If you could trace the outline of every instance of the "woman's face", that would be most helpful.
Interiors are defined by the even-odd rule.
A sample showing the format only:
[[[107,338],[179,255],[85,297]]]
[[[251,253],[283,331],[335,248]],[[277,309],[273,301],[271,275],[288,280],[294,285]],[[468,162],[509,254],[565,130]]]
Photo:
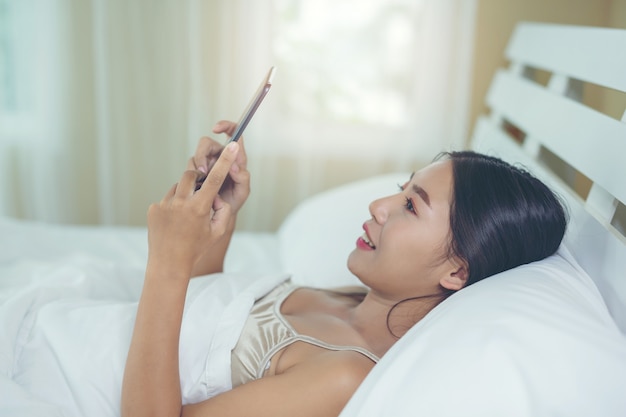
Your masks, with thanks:
[[[452,163],[446,160],[434,163],[415,173],[398,193],[372,202],[369,207],[372,218],[364,223],[365,234],[357,240],[356,247],[348,258],[348,267],[363,283],[386,298],[401,300],[406,298],[439,293],[443,288],[456,289],[462,288],[465,268],[459,263],[447,258],[447,249],[450,237],[450,207],[453,195],[453,186]]]

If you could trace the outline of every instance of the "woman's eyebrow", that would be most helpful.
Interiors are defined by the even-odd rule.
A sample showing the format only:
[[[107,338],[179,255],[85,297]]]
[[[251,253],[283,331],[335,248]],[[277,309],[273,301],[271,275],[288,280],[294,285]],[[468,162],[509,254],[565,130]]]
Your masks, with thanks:
[[[429,208],[432,208],[430,202],[430,198],[428,193],[421,187],[413,183],[412,188],[413,192],[414,192],[419,195]]]

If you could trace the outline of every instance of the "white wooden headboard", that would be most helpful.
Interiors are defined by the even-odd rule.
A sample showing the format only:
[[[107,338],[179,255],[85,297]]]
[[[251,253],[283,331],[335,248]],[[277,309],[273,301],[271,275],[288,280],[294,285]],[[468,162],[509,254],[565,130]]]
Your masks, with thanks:
[[[589,91],[618,98],[617,103],[626,103],[626,30],[531,23],[521,23],[517,27],[506,50],[510,65],[496,74],[486,99],[492,113],[479,119],[472,140],[473,149],[499,156],[508,161],[521,163],[551,185],[566,201],[571,217],[564,243],[596,283],[619,327],[626,333],[626,108],[618,109],[619,116],[606,114],[587,105]]]

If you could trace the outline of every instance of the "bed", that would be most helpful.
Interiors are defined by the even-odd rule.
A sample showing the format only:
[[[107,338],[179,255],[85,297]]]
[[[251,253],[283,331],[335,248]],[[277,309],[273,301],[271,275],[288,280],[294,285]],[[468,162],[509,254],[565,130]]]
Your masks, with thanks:
[[[525,23],[517,26],[506,52],[510,64],[496,74],[486,100],[490,112],[478,120],[473,134],[471,147],[526,167],[553,187],[566,200],[571,222],[563,244],[555,256],[499,274],[453,295],[421,320],[381,359],[344,409],[342,417],[371,416],[626,416],[626,248],[624,204],[626,200],[626,113],[616,118],[584,105],[580,100],[586,83],[626,93],[626,30]],[[59,226],[2,218],[0,226],[0,416],[118,416],[121,375],[147,253],[144,228]],[[355,280],[346,269],[345,260],[361,230],[370,200],[392,192],[410,174],[400,172],[368,178],[330,190],[302,202],[285,220],[276,233],[236,232],[225,263],[226,272],[248,276],[244,290],[248,298],[234,303],[236,289],[219,275],[199,282],[193,291],[218,293],[228,319],[244,313],[255,293],[288,274],[299,284],[327,287],[354,284]],[[189,327],[181,337],[193,345],[210,344],[210,352],[200,348],[181,351],[181,371],[186,398],[191,401],[199,390],[220,389],[206,380],[208,374],[229,371],[219,361],[210,363],[206,356],[227,355],[232,340],[203,339],[200,329]],[[191,299],[188,314],[213,315]],[[537,82],[537,73],[549,75],[547,82]],[[214,326],[229,327],[230,321],[223,320]],[[580,178],[586,180],[581,192]]]

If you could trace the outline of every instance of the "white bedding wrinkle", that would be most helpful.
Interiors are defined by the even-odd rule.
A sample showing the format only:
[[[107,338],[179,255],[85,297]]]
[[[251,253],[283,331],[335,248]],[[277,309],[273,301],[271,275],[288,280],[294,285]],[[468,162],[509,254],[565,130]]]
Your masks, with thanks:
[[[143,278],[143,270],[132,267],[122,267],[100,260],[79,256],[62,259],[57,262],[14,265],[1,273],[0,282],[8,269],[27,283],[24,288],[17,289],[14,282],[0,289],[0,322],[2,330],[0,338],[0,369],[1,375],[0,416],[118,416],[123,372],[135,318],[139,285]],[[180,367],[184,402],[196,402],[230,388],[230,350],[235,344],[248,312],[254,301],[288,277],[280,274],[217,274],[194,279],[190,284],[181,334]]]

